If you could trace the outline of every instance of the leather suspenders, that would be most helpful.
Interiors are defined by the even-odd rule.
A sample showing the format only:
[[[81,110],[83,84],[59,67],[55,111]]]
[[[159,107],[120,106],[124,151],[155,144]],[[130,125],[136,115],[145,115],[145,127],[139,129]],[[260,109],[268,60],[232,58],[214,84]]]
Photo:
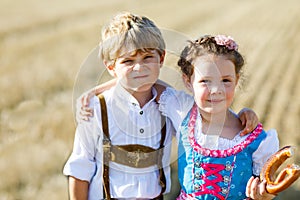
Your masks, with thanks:
[[[166,189],[166,178],[164,173],[162,160],[164,147],[164,143],[166,135],[166,130],[165,119],[166,118],[162,117],[162,125],[160,145],[159,149],[153,149],[153,148],[141,145],[122,145],[124,146],[111,145],[109,134],[107,111],[105,100],[103,94],[98,95],[100,101],[101,109],[101,113],[103,132],[104,133],[103,138],[103,191],[104,199],[109,200],[113,199],[110,194],[109,175],[109,161],[112,161],[129,166],[138,168],[151,166],[156,164],[158,166],[160,179],[161,191],[160,195],[153,200],[163,200],[163,194]]]
[[[98,95],[100,102],[101,110],[101,114],[103,134],[103,181],[102,179],[103,185],[103,193],[104,199],[108,199],[107,200],[111,199],[110,196],[109,177],[109,170],[110,150],[111,142],[110,144],[109,134],[108,121],[106,103],[103,95],[99,94],[101,95]]]

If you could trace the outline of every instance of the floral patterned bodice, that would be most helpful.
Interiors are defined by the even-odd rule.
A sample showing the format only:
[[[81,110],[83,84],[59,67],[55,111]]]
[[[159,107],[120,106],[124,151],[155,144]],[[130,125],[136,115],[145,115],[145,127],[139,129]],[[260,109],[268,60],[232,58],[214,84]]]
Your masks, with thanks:
[[[205,200],[212,199],[234,199],[234,200],[246,198],[245,193],[247,181],[252,175],[252,164],[253,166],[252,156],[253,152],[257,149],[262,140],[266,137],[266,132],[262,129],[262,125],[260,123],[253,132],[249,134],[245,140],[231,148],[223,150],[213,150],[201,147],[197,142],[194,134],[196,117],[197,115],[197,107],[194,105],[182,123],[178,149],[178,175],[182,191],[180,195],[177,199],[201,199]]]

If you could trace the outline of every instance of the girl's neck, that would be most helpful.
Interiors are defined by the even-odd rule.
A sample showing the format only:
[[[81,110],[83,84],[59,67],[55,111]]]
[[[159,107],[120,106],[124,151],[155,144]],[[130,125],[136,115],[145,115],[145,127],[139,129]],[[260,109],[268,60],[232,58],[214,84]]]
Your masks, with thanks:
[[[237,135],[242,128],[241,124],[238,118],[232,113],[227,109],[226,111],[218,113],[213,114],[200,111],[200,112],[202,119],[202,131],[204,134],[211,135],[218,135],[225,138],[232,139]]]
[[[224,125],[224,124],[228,117],[230,112],[228,111],[230,110],[227,110],[223,112],[215,113],[213,114],[205,112],[200,110],[200,112],[202,119],[202,123],[205,123],[213,125]]]

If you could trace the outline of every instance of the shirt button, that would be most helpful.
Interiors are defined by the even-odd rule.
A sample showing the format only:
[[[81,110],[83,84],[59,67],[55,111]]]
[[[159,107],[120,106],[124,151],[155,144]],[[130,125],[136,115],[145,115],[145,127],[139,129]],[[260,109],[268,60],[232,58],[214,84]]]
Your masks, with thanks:
[[[142,115],[143,115],[143,111],[140,111],[139,114]]]
[[[140,129],[140,133],[144,133],[144,129]]]

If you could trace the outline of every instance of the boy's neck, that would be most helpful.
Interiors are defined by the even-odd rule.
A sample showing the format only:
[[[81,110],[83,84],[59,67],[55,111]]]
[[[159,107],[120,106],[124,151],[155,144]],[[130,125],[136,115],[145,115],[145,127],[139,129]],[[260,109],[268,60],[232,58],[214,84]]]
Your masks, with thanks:
[[[135,97],[136,100],[138,101],[141,108],[151,100],[153,96],[152,94],[152,90],[150,88],[149,90],[140,92],[136,92],[136,91],[131,92],[132,96]]]

